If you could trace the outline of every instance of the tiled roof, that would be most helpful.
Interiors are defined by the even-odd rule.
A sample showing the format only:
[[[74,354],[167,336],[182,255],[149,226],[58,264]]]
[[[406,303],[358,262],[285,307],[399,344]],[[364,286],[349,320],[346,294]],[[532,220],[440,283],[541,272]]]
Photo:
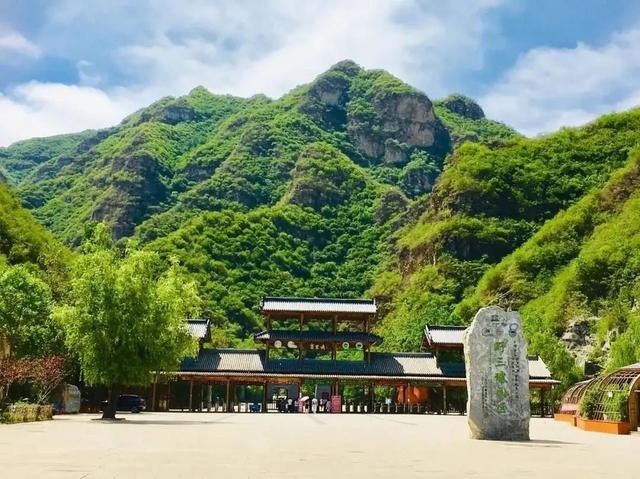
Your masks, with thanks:
[[[377,314],[377,307],[374,300],[362,299],[313,298],[273,297],[264,297],[262,301],[261,308],[263,312],[295,312],[306,313],[304,312],[341,313]]]
[[[437,326],[439,325],[430,326],[426,325],[425,328],[425,338],[430,345],[449,344],[463,345],[463,341],[466,328],[465,326]]]
[[[536,355],[537,356],[528,356],[529,368],[529,372],[530,378],[545,379],[549,379],[552,377],[551,373],[544,362],[540,357]]]
[[[371,365],[366,361],[353,361],[341,360],[335,361],[306,359],[302,360],[290,359],[271,359],[265,362],[264,351],[256,350],[222,349],[202,349],[197,358],[183,361],[180,372],[211,373],[215,374],[314,375],[320,377],[348,376],[353,377],[378,377],[401,378],[405,377],[429,379],[452,378],[464,379],[465,372],[464,363],[436,363],[436,359],[431,353],[371,353]],[[532,379],[539,379],[543,381],[551,381],[551,376],[543,362],[536,357],[529,360]]]
[[[328,331],[309,331],[281,330],[272,330],[259,333],[253,336],[255,341],[276,341],[274,340],[287,341],[336,342],[355,342],[370,343],[374,344],[382,342],[382,337],[370,333],[360,332],[339,332],[335,333]]]
[[[192,319],[187,321],[187,328],[190,334],[194,337],[200,339],[204,339],[208,337],[209,334],[210,320]]]

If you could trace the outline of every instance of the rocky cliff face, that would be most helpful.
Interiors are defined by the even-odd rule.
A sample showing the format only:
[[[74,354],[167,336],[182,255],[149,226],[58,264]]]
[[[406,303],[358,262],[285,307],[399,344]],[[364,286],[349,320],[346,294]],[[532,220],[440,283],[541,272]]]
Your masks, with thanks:
[[[111,225],[112,234],[117,238],[131,235],[136,225],[149,214],[149,206],[158,204],[166,200],[169,190],[161,178],[168,173],[150,154],[134,154],[134,155],[115,158],[111,168],[111,188],[98,199],[91,213],[91,221],[104,222]]]
[[[86,221],[108,221],[116,237],[129,236],[144,223],[151,222],[147,229],[162,225],[162,234],[201,211],[247,210],[275,204],[288,192],[293,203],[314,208],[342,202],[341,170],[358,164],[374,179],[413,200],[430,191],[443,166],[444,158],[452,150],[449,130],[457,127],[442,122],[428,96],[382,70],[366,70],[349,60],[336,64],[309,84],[297,88],[275,101],[259,95],[248,99],[213,94],[200,86],[180,98],[164,98],[124,119],[120,125],[104,130],[24,142],[0,151],[1,170],[17,189],[24,202],[44,222],[69,243],[76,244]],[[298,162],[307,146],[318,142],[331,145],[349,160],[330,172]],[[464,128],[473,130],[474,121],[469,120]],[[466,114],[473,116],[473,109],[468,107]]]
[[[375,98],[372,104],[373,109],[371,117],[372,121],[362,121],[362,117],[357,114],[350,114],[348,120],[348,130],[355,145],[369,160],[380,160],[387,165],[403,165],[407,163],[411,152],[417,149],[425,149],[445,151],[449,148],[448,134],[434,114],[431,102],[426,95],[415,92],[385,94]]]

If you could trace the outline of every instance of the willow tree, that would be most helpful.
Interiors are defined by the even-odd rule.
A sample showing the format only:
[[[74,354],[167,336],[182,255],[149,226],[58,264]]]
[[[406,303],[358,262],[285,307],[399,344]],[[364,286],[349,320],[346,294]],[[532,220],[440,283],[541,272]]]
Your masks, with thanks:
[[[0,359],[2,355],[3,343],[9,346],[8,349],[12,358],[20,358],[28,356],[43,356],[59,351],[62,344],[59,328],[51,321],[51,314],[52,296],[49,287],[33,273],[31,268],[26,265],[17,265],[8,267],[0,272]]]
[[[151,372],[162,369],[169,370],[176,368],[182,359],[195,353],[198,344],[187,332],[185,319],[197,314],[200,301],[195,284],[183,281],[177,263],[163,271],[161,258],[154,252],[138,251],[123,255],[112,249],[97,248],[78,259],[73,269],[69,304],[56,309],[56,315],[65,329],[67,348],[76,354],[85,380],[89,383],[106,385],[109,391],[108,404],[103,413],[103,419],[115,419],[117,402],[122,386],[147,386],[151,381]]]

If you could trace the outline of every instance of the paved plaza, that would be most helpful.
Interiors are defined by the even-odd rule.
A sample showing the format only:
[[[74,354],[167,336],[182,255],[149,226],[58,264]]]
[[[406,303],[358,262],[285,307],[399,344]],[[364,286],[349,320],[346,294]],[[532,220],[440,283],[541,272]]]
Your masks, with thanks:
[[[579,478],[628,477],[640,447],[640,435],[616,436],[585,432],[548,419],[531,419],[531,441],[526,443],[475,441],[469,439],[465,416],[364,415],[152,413],[138,415],[121,414],[126,420],[111,425],[94,420],[95,415],[62,416],[48,422],[0,426],[0,478],[180,478],[208,477],[233,478],[423,478],[456,477],[493,478]]]

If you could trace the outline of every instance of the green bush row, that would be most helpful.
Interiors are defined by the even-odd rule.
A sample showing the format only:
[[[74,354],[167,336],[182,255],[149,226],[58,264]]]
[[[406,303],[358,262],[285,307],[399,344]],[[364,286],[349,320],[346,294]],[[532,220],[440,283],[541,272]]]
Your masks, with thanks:
[[[24,403],[16,403],[8,406],[0,416],[0,422],[9,424],[16,423],[50,420],[52,419],[53,414],[51,405],[44,405]]]

